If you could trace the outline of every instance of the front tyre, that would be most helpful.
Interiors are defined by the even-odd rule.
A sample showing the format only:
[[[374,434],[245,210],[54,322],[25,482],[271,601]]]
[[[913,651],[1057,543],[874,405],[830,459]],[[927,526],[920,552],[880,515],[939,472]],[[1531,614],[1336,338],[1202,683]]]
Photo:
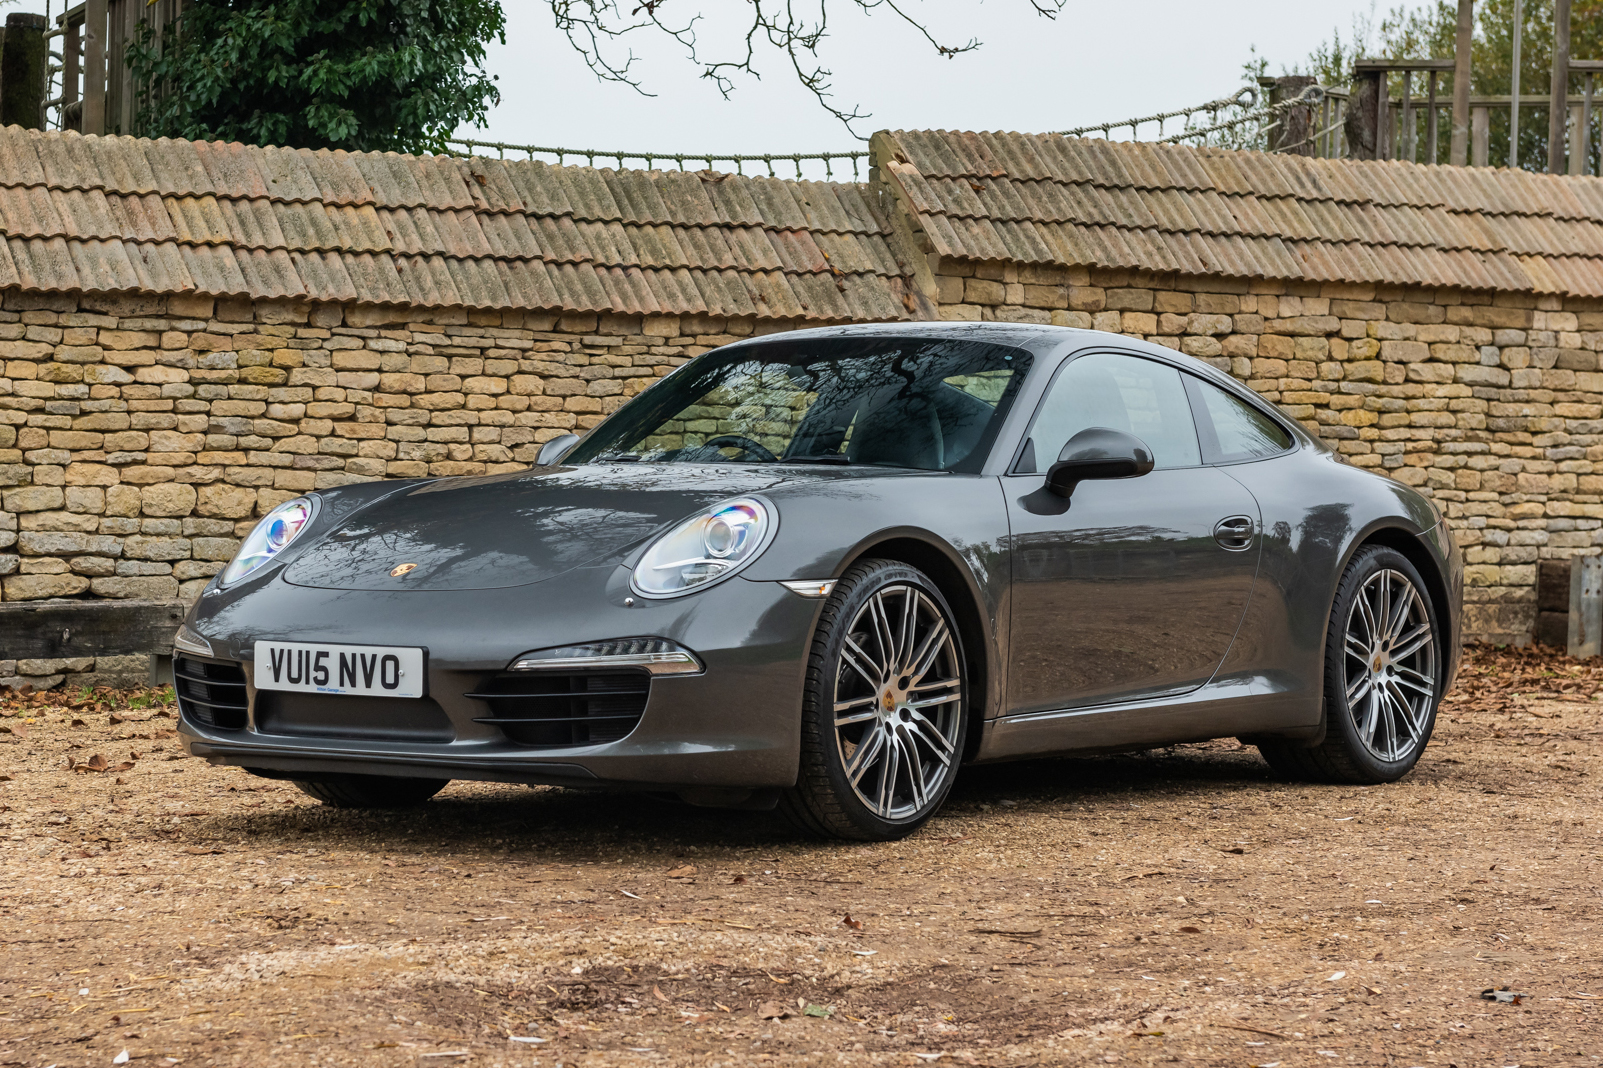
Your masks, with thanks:
[[[839,580],[823,610],[810,653],[803,707],[800,774],[797,785],[784,793],[779,807],[795,825],[817,836],[861,840],[893,840],[906,836],[927,821],[946,799],[964,748],[968,700],[963,654],[950,607],[937,587],[918,569],[895,561],[871,560],[856,565]]]
[[[364,809],[392,809],[410,807],[428,800],[449,784],[449,780],[352,774],[315,781],[296,781],[295,785],[304,793],[332,807]]]
[[[1411,771],[1422,755],[1434,728],[1446,658],[1439,642],[1440,626],[1423,581],[1415,566],[1397,551],[1381,545],[1362,548],[1349,564],[1338,587],[1327,636],[1324,684],[1326,739],[1314,748],[1298,749],[1282,743],[1262,743],[1260,750],[1274,769],[1289,778],[1338,783],[1372,784],[1396,781]]]

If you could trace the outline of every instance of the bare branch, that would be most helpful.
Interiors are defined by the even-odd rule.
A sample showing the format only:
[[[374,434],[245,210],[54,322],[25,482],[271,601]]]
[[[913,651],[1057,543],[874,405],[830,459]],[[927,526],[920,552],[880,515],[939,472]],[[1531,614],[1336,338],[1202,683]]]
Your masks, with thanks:
[[[851,124],[871,116],[854,105],[849,111],[832,104],[832,71],[820,62],[818,51],[827,34],[830,0],[745,0],[752,18],[743,35],[743,55],[704,60],[698,51],[697,24],[704,17],[698,10],[679,22],[668,22],[662,13],[670,0],[548,0],[557,26],[599,79],[629,86],[644,95],[650,95],[631,70],[637,57],[631,49],[619,60],[610,49],[628,35],[646,31],[674,41],[726,99],[734,91],[739,75],[761,79],[757,52],[764,46],[783,55],[800,84],[815,96],[820,106],[842,122],[855,137],[862,138]],[[945,44],[896,0],[848,0],[865,14],[884,8],[919,35],[939,54],[950,58],[980,48],[981,42],[975,37],[961,44]],[[1068,0],[1026,0],[1037,15],[1054,20]],[[799,3],[816,4],[816,14],[798,14]],[[833,0],[837,7],[846,0]],[[626,2],[634,5],[625,13]]]

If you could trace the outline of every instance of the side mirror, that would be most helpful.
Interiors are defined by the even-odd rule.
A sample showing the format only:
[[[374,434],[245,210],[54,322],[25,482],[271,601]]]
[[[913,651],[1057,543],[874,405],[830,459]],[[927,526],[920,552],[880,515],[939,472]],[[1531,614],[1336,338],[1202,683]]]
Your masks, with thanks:
[[[578,436],[570,433],[561,435],[545,443],[541,448],[537,456],[536,465],[541,466],[548,466],[558,463],[567,452],[580,440]]]
[[[1048,471],[1045,486],[1053,493],[1068,499],[1081,481],[1090,480],[1131,478],[1147,474],[1155,468],[1152,452],[1143,441],[1131,434],[1105,427],[1092,427],[1079,432],[1066,443],[1057,461]]]

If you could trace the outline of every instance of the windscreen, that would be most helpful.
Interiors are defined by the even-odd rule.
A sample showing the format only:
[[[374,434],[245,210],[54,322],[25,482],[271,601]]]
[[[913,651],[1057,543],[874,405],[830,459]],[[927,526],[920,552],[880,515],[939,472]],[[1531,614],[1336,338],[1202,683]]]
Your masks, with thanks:
[[[968,340],[872,338],[780,341],[708,353],[687,364],[636,397],[593,431],[563,462],[746,463],[854,464],[937,471],[976,471],[981,465],[1032,359],[1024,350]]]

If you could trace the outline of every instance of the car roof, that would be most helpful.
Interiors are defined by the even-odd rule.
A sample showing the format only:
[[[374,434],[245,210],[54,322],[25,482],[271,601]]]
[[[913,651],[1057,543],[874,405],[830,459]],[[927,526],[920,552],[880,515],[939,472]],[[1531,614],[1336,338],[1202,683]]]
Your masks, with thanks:
[[[730,347],[782,341],[884,336],[934,339],[959,337],[971,340],[1028,348],[1041,354],[1067,355],[1087,349],[1114,347],[1156,357],[1241,392],[1243,387],[1230,376],[1200,359],[1161,345],[1128,335],[1103,331],[1039,324],[953,321],[855,324],[779,332],[743,339]]]

